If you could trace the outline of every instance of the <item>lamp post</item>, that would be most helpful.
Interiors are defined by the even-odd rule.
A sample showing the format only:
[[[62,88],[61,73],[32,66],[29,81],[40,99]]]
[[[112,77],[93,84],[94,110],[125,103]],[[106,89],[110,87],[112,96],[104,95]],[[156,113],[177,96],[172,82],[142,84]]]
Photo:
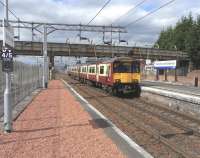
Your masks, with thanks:
[[[9,133],[12,132],[13,128],[12,130],[12,110],[11,93],[11,79],[10,72],[5,72],[6,78],[6,82],[4,94],[4,131],[5,133]],[[3,28],[4,26],[3,31],[3,46],[5,49],[6,45],[6,41],[8,40],[7,37],[5,30],[8,29],[8,24],[9,26],[8,22],[9,18],[8,11],[8,0],[5,0],[4,11],[4,19]]]

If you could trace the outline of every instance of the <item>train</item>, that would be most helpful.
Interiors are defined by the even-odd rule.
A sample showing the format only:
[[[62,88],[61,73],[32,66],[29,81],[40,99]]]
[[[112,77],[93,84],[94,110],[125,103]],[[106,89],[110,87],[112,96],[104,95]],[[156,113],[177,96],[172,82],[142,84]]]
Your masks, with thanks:
[[[117,96],[126,94],[130,94],[135,97],[140,97],[141,93],[140,78],[141,78],[140,69],[140,61],[136,60],[131,57],[117,57],[104,61],[98,61],[93,63],[87,64],[83,64],[71,66],[68,69],[68,75],[75,79],[78,79],[80,82],[94,85],[103,89],[112,94]]]

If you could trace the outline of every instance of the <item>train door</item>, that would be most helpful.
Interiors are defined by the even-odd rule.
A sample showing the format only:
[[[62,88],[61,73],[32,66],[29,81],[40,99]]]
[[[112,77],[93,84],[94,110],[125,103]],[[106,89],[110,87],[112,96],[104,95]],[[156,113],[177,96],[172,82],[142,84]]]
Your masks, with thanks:
[[[88,81],[89,77],[89,66],[87,64],[86,69],[86,78]]]
[[[112,78],[111,71],[111,64],[107,64],[106,66],[106,70],[107,80],[109,82],[111,82]]]

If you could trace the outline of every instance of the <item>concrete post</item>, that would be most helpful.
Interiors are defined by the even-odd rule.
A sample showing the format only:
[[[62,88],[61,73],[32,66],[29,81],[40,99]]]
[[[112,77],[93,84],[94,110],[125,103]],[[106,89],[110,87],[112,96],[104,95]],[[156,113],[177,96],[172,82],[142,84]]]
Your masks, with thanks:
[[[4,93],[4,130],[7,134],[8,133],[12,132],[13,128],[12,130],[12,109],[11,94],[11,84],[10,73],[6,73],[6,87]]]

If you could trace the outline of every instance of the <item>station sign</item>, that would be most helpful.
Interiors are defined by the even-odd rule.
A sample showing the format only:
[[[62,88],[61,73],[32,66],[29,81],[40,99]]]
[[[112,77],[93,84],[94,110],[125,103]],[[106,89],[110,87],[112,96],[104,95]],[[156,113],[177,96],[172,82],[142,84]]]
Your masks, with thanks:
[[[9,23],[4,20],[3,21],[3,27],[4,25],[3,30],[3,41],[5,46],[10,46],[8,47],[14,48],[14,29]]]
[[[3,48],[1,53],[2,67],[2,71],[5,72],[13,72],[13,53],[12,49],[7,48]]]
[[[167,61],[155,61],[154,64],[154,68],[159,69],[176,69],[177,63],[177,61],[175,60],[169,60]]]

